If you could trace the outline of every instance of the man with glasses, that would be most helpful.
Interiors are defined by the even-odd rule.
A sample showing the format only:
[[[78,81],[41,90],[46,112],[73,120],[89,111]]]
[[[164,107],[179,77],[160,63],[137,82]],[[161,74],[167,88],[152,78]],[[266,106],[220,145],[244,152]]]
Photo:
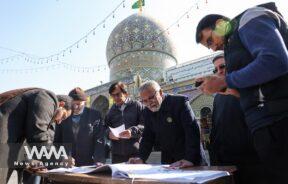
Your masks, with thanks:
[[[288,49],[288,27],[285,21],[277,9],[274,3],[266,3],[248,9],[231,20],[223,15],[211,14],[206,16],[200,20],[196,30],[196,42],[201,44],[214,51],[224,49],[227,75],[222,77],[214,75],[208,77],[202,78],[203,84],[199,87],[205,93],[210,94],[222,91],[227,87],[235,89],[240,92],[240,103],[245,115],[246,122],[252,134],[253,143],[256,150],[265,169],[261,177],[266,178],[269,183],[288,183],[288,115]]]
[[[127,88],[125,84],[121,82],[116,82],[111,85],[109,89],[109,93],[112,98],[114,103],[108,112],[105,119],[105,123],[107,127],[115,128],[120,126],[124,124],[125,130],[118,135],[120,136],[115,136],[108,128],[108,137],[111,141],[112,145],[111,144],[112,158],[112,163],[116,163],[127,162],[129,158],[138,155],[139,145],[140,140],[143,130],[143,123],[144,125],[142,114],[143,108],[142,104],[137,101],[130,99],[128,96]]]
[[[253,146],[251,134],[246,124],[244,114],[241,108],[239,100],[235,91],[234,96],[231,92],[229,95],[217,94],[214,99],[213,105],[212,120],[212,127],[210,137],[210,142],[209,153],[210,161],[211,165],[236,165],[238,170],[237,174],[235,176],[236,183],[242,183],[244,184],[261,182],[257,177],[257,172],[260,172],[260,168],[256,165],[260,162]],[[224,55],[220,54],[212,60],[215,68],[214,73],[219,76],[225,76],[226,72],[225,65]]]
[[[139,153],[139,157],[130,158],[128,163],[145,163],[155,145],[159,146],[161,153],[161,164],[171,164],[170,167],[188,167],[200,164],[201,159],[200,148],[200,135],[198,126],[193,112],[190,106],[188,98],[183,96],[164,94],[158,83],[154,81],[147,81],[141,85],[139,89],[141,101],[146,107],[144,111],[144,118],[145,126],[140,145]]]

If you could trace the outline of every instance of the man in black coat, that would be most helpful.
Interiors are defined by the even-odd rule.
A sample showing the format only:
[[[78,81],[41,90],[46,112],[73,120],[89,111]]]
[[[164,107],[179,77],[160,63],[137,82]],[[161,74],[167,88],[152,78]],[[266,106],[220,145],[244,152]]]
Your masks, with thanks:
[[[187,167],[200,164],[201,160],[200,147],[200,135],[199,128],[187,97],[176,95],[163,94],[163,93],[158,83],[154,81],[146,81],[139,89],[141,101],[146,107],[144,113],[144,119],[145,125],[139,151],[139,157],[130,158],[129,163],[144,163],[148,158],[155,144],[160,147],[161,155],[161,164],[171,164],[170,167]]]
[[[7,183],[13,170],[14,169],[9,168],[17,159],[20,147],[15,147],[15,143],[22,144],[25,140],[28,144],[39,143],[51,143],[53,142],[55,126],[54,122],[59,123],[71,115],[71,98],[63,95],[57,96],[52,92],[44,89],[34,88],[26,88],[24,89],[19,89],[10,91],[0,94],[0,139],[1,147],[9,144],[10,146],[4,150],[0,150],[1,167],[0,170],[0,183]]]
[[[108,132],[108,137],[111,141],[112,145],[112,163],[116,163],[127,162],[129,158],[138,155],[139,144],[140,140],[143,130],[143,124],[144,124],[142,115],[143,107],[140,102],[130,99],[128,96],[127,88],[125,84],[121,82],[116,82],[111,85],[109,89],[109,93],[113,99],[114,103],[107,114],[105,119],[105,123],[107,127],[115,128],[120,126],[124,124],[125,130],[119,134],[119,137],[114,135],[109,129]]]
[[[261,171],[260,161],[254,148],[252,139],[252,135],[247,126],[243,110],[241,108],[238,93],[230,89],[230,95],[216,94],[213,105],[212,124],[212,128],[210,136],[210,147],[209,151],[210,161],[211,165],[237,165],[237,171],[235,179],[237,183],[241,183],[245,184],[261,182],[261,178],[258,176]],[[225,76],[226,72],[226,67],[223,53],[213,58],[213,63],[215,67],[214,73],[220,76]]]
[[[69,96],[73,99],[72,103],[73,115],[68,118],[56,127],[56,133],[54,142],[59,143],[72,143],[72,150],[70,150],[70,154],[75,160],[75,165],[78,166],[91,165],[96,164],[100,162],[105,164],[105,154],[104,145],[105,147],[104,134],[105,132],[103,123],[100,112],[90,108],[85,107],[87,97],[84,91],[81,88],[77,87],[70,91]]]

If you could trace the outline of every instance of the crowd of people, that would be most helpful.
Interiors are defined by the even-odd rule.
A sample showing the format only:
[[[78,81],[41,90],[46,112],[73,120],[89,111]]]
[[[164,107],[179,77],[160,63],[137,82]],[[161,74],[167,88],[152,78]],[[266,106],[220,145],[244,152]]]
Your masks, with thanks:
[[[97,110],[86,107],[87,96],[81,88],[77,87],[70,91],[68,95],[56,95],[50,91],[38,88],[30,88],[14,90],[0,94],[0,144],[23,143],[56,143],[61,144],[68,143],[72,145],[68,148],[69,158],[65,160],[76,166],[105,164],[107,153],[106,141],[111,140],[111,149],[112,163],[119,163],[144,164],[153,150],[161,151],[161,164],[169,164],[171,168],[182,168],[202,165],[225,166],[236,165],[237,169],[234,177],[236,184],[261,183],[288,183],[288,84],[288,30],[287,25],[274,3],[267,3],[246,10],[233,19],[217,14],[208,15],[201,19],[196,29],[196,42],[214,51],[223,50],[224,54],[217,55],[212,61],[215,68],[212,75],[197,78],[196,81],[200,84],[199,89],[206,94],[216,94],[214,99],[212,115],[212,125],[208,150],[210,160],[207,160],[203,151],[199,126],[187,97],[181,95],[164,93],[159,84],[152,80],[142,83],[139,88],[139,99],[135,100],[130,97],[126,85],[120,81],[113,83],[109,89],[109,94],[114,102],[104,118]],[[6,163],[6,167],[0,166],[0,183],[7,183],[14,168],[9,168],[9,161],[17,159],[18,150],[12,147],[4,152],[0,145],[0,154],[1,164]],[[40,182],[38,178],[22,168],[16,168],[23,183],[31,183]],[[110,128],[116,128],[122,125],[126,128],[118,135],[114,135]],[[30,170],[36,169],[30,166]]]

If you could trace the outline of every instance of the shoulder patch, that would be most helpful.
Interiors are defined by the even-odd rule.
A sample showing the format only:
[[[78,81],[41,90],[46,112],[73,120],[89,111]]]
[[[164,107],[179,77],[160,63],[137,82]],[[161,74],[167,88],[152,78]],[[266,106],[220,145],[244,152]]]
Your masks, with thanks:
[[[238,30],[242,28],[244,26],[250,21],[258,17],[265,15],[269,15],[272,16],[277,22],[279,26],[280,24],[280,20],[276,13],[273,12],[273,11],[266,9],[262,7],[254,7],[249,9],[244,13],[239,22],[239,26]]]

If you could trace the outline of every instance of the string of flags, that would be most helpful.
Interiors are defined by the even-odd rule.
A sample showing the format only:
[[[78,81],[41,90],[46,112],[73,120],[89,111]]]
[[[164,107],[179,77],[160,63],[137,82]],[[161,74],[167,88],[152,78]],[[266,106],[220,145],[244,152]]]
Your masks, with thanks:
[[[26,53],[13,50],[19,54],[4,58],[0,59],[0,64],[3,64],[20,59],[20,58],[24,59],[27,63],[34,64],[44,64],[55,63],[55,64],[47,66],[31,68],[23,69],[0,69],[0,73],[12,73],[10,72],[19,73],[26,73],[37,72],[41,70],[46,70],[55,69],[60,66],[65,69],[76,72],[87,73],[93,73],[105,70],[108,68],[104,65],[88,67],[81,67],[58,61],[61,59],[62,61],[66,54],[71,54],[74,47],[79,48],[79,43],[82,42],[87,43],[88,38],[91,34],[95,36],[95,31],[101,24],[104,29],[105,27],[105,22],[109,17],[115,18],[115,11],[122,5],[123,8],[125,8],[125,0],[122,0],[111,13],[110,13],[99,23],[91,30],[87,34],[71,45],[56,54],[51,55],[46,57],[40,57],[32,56]],[[194,8],[199,9],[199,0],[191,6],[177,19],[165,29],[161,32],[158,35],[152,42],[146,43],[143,47],[149,46],[153,47],[155,41],[162,35],[166,33],[169,35],[169,30],[176,25],[180,28],[180,21],[186,17],[188,20],[191,16],[189,15]],[[145,7],[145,0],[138,0],[130,7],[133,9],[139,9],[140,14],[144,5]],[[141,50],[136,48],[134,51]],[[205,0],[206,5],[208,2]]]
[[[181,15],[180,15],[178,19],[177,19],[173,22],[165,29],[158,34],[159,35],[155,37],[152,41],[147,43],[142,46],[142,48],[145,47],[149,46],[153,48],[155,43],[160,36],[166,33],[169,35],[169,30],[176,25],[177,25],[178,29],[180,26],[180,21],[186,17],[188,20],[190,17],[189,15],[190,13],[194,8],[199,9],[199,1],[198,1],[192,5]],[[141,50],[141,48],[137,48],[139,49],[132,50],[134,51]],[[206,5],[208,3],[207,0],[205,0]]]
[[[107,70],[107,66],[106,65],[102,65],[86,67],[87,66],[81,67],[77,66],[61,62],[58,63],[46,66],[36,67],[32,68],[28,68],[22,69],[24,68],[18,69],[0,69],[0,73],[4,74],[8,74],[12,73],[21,74],[35,73],[45,70],[43,71],[53,70],[61,68],[74,72],[83,73],[94,73]]]
[[[88,43],[88,38],[95,35],[96,34],[96,30],[102,26],[103,28],[107,27],[105,25],[109,18],[110,18],[114,19],[117,11],[122,5],[123,8],[127,7],[125,5],[125,1],[127,0],[122,0],[108,15],[93,28],[90,30],[83,36],[72,44],[63,49],[58,52],[45,57],[31,57],[31,54],[26,53],[24,52],[16,51],[12,49],[6,49],[16,53],[17,53],[24,56],[26,58],[31,61],[33,60],[36,63],[43,64],[47,63],[56,62],[62,57],[62,58],[66,56],[67,54],[71,54],[72,52],[75,48],[79,48],[80,43]],[[5,61],[12,59],[10,58],[3,58]],[[0,59],[1,62],[3,60],[1,59]]]

